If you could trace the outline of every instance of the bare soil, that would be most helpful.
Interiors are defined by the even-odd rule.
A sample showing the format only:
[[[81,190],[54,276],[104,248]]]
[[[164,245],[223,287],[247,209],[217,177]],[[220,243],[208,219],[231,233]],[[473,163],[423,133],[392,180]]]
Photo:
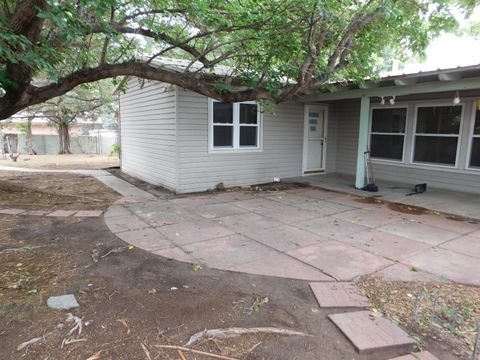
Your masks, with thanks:
[[[11,161],[8,156],[4,159],[0,158],[0,166],[10,166],[24,168],[47,169],[60,169],[64,170],[71,169],[102,169],[112,167],[119,166],[119,159],[115,156],[111,156],[91,154],[79,154],[57,155],[25,155],[21,154],[16,162]]]
[[[78,175],[62,173],[35,173],[13,172],[0,172],[0,208],[5,207],[12,207],[24,209],[53,210],[63,209],[68,210],[105,210],[111,203],[120,198],[120,196],[112,191],[103,184],[94,178],[89,176]]]
[[[184,345],[193,334],[206,329],[237,327],[258,327],[269,326],[300,331],[313,335],[308,337],[265,335],[246,336],[225,340],[207,339],[193,348],[238,359],[336,359],[387,359],[397,354],[389,352],[358,355],[351,344],[328,319],[327,315],[352,309],[319,309],[307,282],[303,281],[257,276],[205,268],[199,269],[187,264],[163,258],[129,246],[112,234],[105,225],[103,218],[58,218],[0,215],[0,344],[0,359],[147,359],[211,359],[209,357],[157,347],[157,345]],[[41,189],[57,178],[54,193],[67,199],[88,193],[90,198],[103,199],[102,207],[118,198],[115,193],[82,176],[57,177],[59,174],[39,174],[27,179],[28,174],[17,174],[17,182],[10,173],[7,178],[18,187],[16,193],[20,199],[0,196],[3,206],[14,207],[25,197],[21,187]],[[88,324],[80,333],[67,334],[74,325],[66,321],[68,312],[51,310],[45,305],[48,296],[74,293],[81,306],[70,311]],[[450,347],[432,339],[428,347],[431,352],[442,355],[442,359],[455,359]],[[37,337],[39,341],[20,350],[18,345]],[[49,206],[49,202],[39,201],[37,206]]]

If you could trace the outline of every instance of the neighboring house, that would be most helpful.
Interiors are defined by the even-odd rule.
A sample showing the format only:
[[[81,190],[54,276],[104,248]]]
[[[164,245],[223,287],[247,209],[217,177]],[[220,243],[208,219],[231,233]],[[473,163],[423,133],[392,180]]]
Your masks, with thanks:
[[[480,65],[385,77],[377,82],[366,82],[361,88],[355,85],[339,86],[331,93],[318,92],[289,103],[276,105],[270,110],[263,110],[254,102],[233,104],[221,103],[176,86],[131,78],[124,78],[125,92],[118,91],[120,107],[121,153],[121,165],[124,172],[156,185],[161,185],[178,193],[196,192],[215,188],[220,182],[227,186],[249,185],[270,182],[277,178],[288,178],[323,173],[335,173],[355,176],[357,189],[365,186],[365,150],[371,149],[375,178],[411,184],[425,182],[434,187],[476,193],[480,193]],[[176,61],[176,67],[184,67],[186,62]]]

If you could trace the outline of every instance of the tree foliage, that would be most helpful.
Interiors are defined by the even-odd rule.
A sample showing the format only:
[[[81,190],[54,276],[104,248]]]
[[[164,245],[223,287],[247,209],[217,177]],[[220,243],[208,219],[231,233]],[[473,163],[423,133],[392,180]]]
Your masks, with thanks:
[[[476,5],[473,0],[180,0],[4,0],[0,12],[0,85],[4,93],[0,100],[0,120],[22,109],[64,94],[81,84],[124,75],[131,75],[174,84],[220,100],[233,101],[260,99],[281,102],[323,87],[330,82],[346,79],[356,81],[375,76],[387,48],[400,58],[422,53],[432,38],[444,31],[453,31],[458,24],[451,12],[455,9],[468,15]],[[154,59],[161,56],[186,59],[201,66],[188,66],[181,71],[155,65]],[[224,76],[216,76],[212,71],[217,65],[227,65],[233,70]]]

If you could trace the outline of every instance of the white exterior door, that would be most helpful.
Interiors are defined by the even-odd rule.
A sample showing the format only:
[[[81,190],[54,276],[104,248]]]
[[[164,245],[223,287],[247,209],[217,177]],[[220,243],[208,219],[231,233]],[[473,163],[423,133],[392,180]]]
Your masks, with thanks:
[[[315,173],[324,171],[325,167],[326,143],[327,115],[328,108],[325,106],[321,106],[305,105],[305,112],[304,143],[303,170],[304,174]]]

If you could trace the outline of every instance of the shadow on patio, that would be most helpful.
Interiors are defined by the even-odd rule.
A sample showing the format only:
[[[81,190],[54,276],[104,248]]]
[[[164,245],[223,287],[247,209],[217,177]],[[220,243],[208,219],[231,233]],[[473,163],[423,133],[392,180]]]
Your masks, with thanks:
[[[355,180],[354,176],[333,173],[284,179],[283,181],[288,182],[304,183],[314,187],[366,197],[374,197],[384,201],[395,203],[399,203],[411,206],[420,207],[439,212],[480,220],[480,194],[474,194],[436,188],[427,187],[427,191],[421,194],[407,195],[413,191],[414,184],[409,184],[384,181],[375,181],[379,188],[378,192],[370,192],[354,189]]]

